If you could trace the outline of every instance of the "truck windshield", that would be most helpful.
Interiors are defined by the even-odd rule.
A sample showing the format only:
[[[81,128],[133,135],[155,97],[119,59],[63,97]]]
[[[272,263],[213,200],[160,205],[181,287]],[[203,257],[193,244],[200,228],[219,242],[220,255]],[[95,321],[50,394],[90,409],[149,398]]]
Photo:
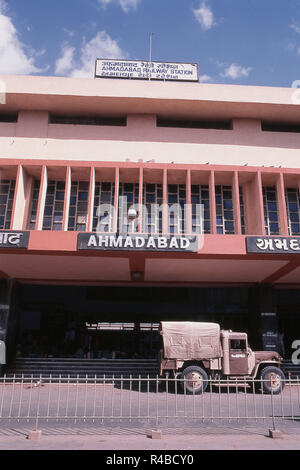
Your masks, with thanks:
[[[244,339],[232,339],[230,342],[230,346],[232,350],[237,350],[242,351],[246,350],[247,346],[246,345],[246,340]]]

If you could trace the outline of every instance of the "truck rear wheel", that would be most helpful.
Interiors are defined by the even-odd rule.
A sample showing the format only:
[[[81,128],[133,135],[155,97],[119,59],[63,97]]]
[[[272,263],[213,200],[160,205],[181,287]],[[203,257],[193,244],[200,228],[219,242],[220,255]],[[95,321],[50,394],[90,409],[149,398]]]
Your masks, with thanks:
[[[268,394],[272,394],[276,395],[281,393],[284,388],[285,384],[285,377],[281,369],[276,367],[270,366],[263,369],[260,374],[261,384],[261,388],[264,393]]]
[[[184,391],[189,394],[200,394],[204,393],[207,387],[208,383],[208,378],[207,374],[204,369],[198,366],[190,366],[183,370],[182,375],[181,385]]]

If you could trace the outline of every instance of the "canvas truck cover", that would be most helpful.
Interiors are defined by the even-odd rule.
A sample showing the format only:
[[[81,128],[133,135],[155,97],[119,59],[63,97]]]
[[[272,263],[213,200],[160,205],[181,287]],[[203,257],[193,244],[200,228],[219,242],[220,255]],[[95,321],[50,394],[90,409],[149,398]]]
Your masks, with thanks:
[[[161,322],[161,334],[163,338],[164,348],[164,357],[167,359],[182,359],[186,360],[195,359],[211,359],[223,356],[220,340],[220,326],[214,323],[194,322]]]

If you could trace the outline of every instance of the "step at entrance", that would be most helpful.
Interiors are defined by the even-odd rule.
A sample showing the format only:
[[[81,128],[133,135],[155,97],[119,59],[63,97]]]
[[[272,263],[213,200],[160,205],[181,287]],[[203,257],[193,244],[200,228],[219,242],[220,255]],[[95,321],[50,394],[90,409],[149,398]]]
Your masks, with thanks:
[[[159,365],[157,360],[153,359],[85,359],[63,358],[17,358],[13,364],[5,370],[6,376],[11,377],[12,375],[21,376],[31,376],[35,377],[52,375],[57,377],[61,375],[64,378],[69,377],[103,377],[120,376],[129,377],[131,374],[133,377],[142,376],[154,376],[159,374]]]
[[[300,380],[300,364],[295,364],[290,360],[284,360],[283,363],[283,367],[287,373],[288,374],[293,378],[295,379],[299,378],[299,382]]]
[[[39,377],[40,375],[47,376],[51,375],[57,377],[61,376],[65,378],[69,376],[73,378],[77,376],[81,378],[87,377],[110,377],[114,375],[116,377],[129,377],[130,375],[134,377],[143,376],[154,376],[159,375],[159,364],[157,360],[153,359],[85,359],[63,358],[17,358],[13,364],[5,370],[6,377],[11,377],[15,375],[18,377]],[[284,360],[283,366],[287,374],[295,379],[300,377],[300,365],[293,364],[291,360]]]

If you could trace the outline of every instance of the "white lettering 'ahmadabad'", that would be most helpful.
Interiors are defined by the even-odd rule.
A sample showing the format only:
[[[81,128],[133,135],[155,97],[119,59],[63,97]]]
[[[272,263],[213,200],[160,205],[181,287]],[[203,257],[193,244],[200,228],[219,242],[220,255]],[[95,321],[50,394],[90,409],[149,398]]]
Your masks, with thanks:
[[[21,238],[23,234],[21,233],[16,233],[0,232],[0,245],[8,245],[6,244],[12,245],[16,245],[20,244]]]
[[[142,237],[138,236],[134,237],[128,236],[110,236],[94,235],[94,234],[89,237],[89,240],[87,246],[93,248],[124,248],[143,249],[141,248],[150,249],[150,248],[157,249],[179,249],[184,250],[189,248],[190,244],[189,239],[184,237],[178,238],[173,237],[169,238],[165,237],[155,237],[151,236],[147,238]]]

